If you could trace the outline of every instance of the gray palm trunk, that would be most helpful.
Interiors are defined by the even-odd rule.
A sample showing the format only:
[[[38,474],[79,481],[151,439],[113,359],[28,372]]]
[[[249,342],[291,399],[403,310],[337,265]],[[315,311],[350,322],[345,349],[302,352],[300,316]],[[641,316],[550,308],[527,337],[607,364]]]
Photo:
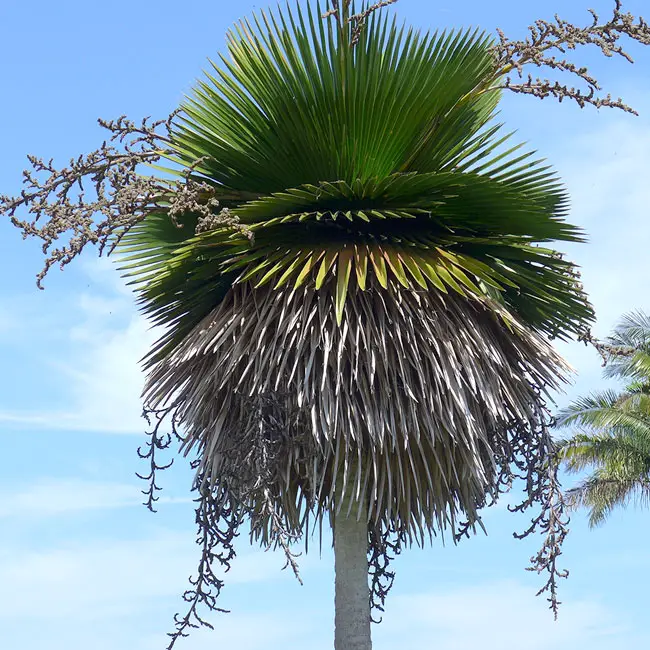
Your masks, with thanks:
[[[362,508],[360,513],[357,503],[348,508],[343,504],[339,512],[335,517],[334,534],[335,576],[335,650],[372,650],[370,623],[370,596],[368,580],[368,537],[367,508]]]

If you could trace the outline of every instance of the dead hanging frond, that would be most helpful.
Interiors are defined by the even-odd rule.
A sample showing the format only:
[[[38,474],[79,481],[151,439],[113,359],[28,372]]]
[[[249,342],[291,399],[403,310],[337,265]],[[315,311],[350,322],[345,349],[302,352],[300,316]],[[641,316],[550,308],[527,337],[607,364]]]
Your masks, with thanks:
[[[185,427],[181,449],[196,456],[200,494],[223,494],[251,523],[252,536],[266,546],[281,547],[293,571],[298,572],[291,546],[319,529],[346,495],[336,499],[336,479],[368,506],[369,548],[373,611],[381,611],[393,578],[388,562],[404,545],[419,544],[448,528],[456,538],[480,525],[479,510],[508,489],[515,478],[523,478],[527,489],[526,507],[540,502],[543,512],[528,533],[540,528],[559,542],[546,545],[535,568],[554,566],[561,537],[556,524],[561,523],[554,502],[542,503],[545,498],[555,499],[546,458],[544,391],[554,387],[565,366],[547,342],[509,317],[507,328],[497,307],[453,295],[405,290],[391,284],[388,290],[356,291],[347,304],[341,326],[335,321],[332,290],[253,288],[246,283],[235,284],[221,304],[166,358],[154,367],[147,381],[146,397],[155,409],[174,394],[178,420]]]
[[[586,26],[578,26],[555,15],[554,21],[538,20],[528,28],[528,36],[522,40],[508,38],[502,31],[498,29],[499,43],[493,48],[499,77],[515,71],[520,79],[524,79],[524,67],[531,65],[571,75],[583,84],[582,88],[573,87],[550,78],[528,76],[524,81],[517,81],[508,76],[500,87],[516,93],[530,95],[540,98],[553,97],[561,102],[565,99],[575,101],[580,107],[591,106],[617,108],[629,113],[638,114],[620,98],[614,99],[608,94],[603,96],[600,84],[587,67],[580,66],[564,56],[570,50],[574,50],[581,46],[592,45],[599,49],[605,57],[619,56],[631,63],[633,59],[622,42],[626,38],[643,45],[650,45],[650,27],[646,21],[622,10],[622,0],[615,0],[612,15],[608,20],[602,20],[594,10],[589,10],[592,20]]]
[[[154,367],[147,380],[146,397],[155,408],[177,387],[183,386],[179,407],[187,431],[183,448],[200,453],[202,474],[211,481],[229,469],[233,450],[244,445],[242,424],[251,416],[248,396],[283,395],[285,412],[303,414],[296,420],[287,417],[283,440],[292,441],[276,475],[280,483],[281,508],[297,530],[300,526],[299,496],[318,507],[319,515],[328,514],[334,503],[335,477],[344,472],[344,485],[352,485],[368,497],[372,524],[395,524],[413,540],[424,542],[425,530],[456,528],[459,513],[475,514],[487,489],[492,490],[493,454],[510,450],[510,422],[532,427],[531,405],[538,400],[530,385],[555,387],[564,364],[546,341],[510,320],[514,333],[510,335],[497,314],[480,302],[449,295],[396,289],[358,291],[350,298],[342,325],[338,325],[332,303],[334,291],[254,289],[245,284],[235,285],[217,308],[169,356]],[[347,477],[357,453],[371,455],[351,481]],[[407,497],[415,494],[428,505],[421,513]],[[303,452],[296,440],[307,434]],[[463,478],[452,466],[466,468]]]
[[[27,156],[32,168],[23,171],[23,189],[18,196],[0,195],[0,217],[7,216],[26,238],[31,237],[41,240],[45,263],[37,278],[39,289],[51,267],[58,264],[62,269],[80,254],[88,244],[96,245],[100,256],[112,253],[126,233],[149,214],[165,211],[176,224],[178,216],[190,213],[198,214],[200,231],[220,225],[247,232],[227,210],[220,210],[215,186],[194,177],[192,166],[181,171],[178,178],[158,178],[141,174],[142,168],[173,156],[171,129],[176,113],[172,113],[167,119],[154,121],[147,118],[137,123],[122,116],[116,120],[98,120],[100,126],[109,131],[110,136],[98,149],[70,160],[67,166],[57,168],[52,159],[47,161],[32,155]]]

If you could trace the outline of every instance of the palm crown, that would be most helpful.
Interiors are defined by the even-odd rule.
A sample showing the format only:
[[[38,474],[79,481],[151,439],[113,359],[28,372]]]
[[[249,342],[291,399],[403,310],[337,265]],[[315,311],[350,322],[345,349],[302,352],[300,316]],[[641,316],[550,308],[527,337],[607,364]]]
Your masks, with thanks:
[[[215,511],[250,517],[254,534],[272,543],[281,527],[297,537],[328,513],[335,522],[342,508],[369,524],[370,545],[388,530],[417,540],[449,525],[457,532],[463,516],[473,526],[483,505],[502,488],[517,457],[538,453],[545,416],[542,395],[556,384],[565,367],[546,338],[579,333],[593,315],[571,266],[548,245],[549,241],[580,241],[580,231],[564,221],[568,200],[553,170],[510,142],[495,119],[499,95],[491,38],[473,30],[422,34],[375,13],[353,40],[351,24],[320,21],[320,8],[295,7],[242,22],[228,37],[228,54],[197,87],[183,106],[173,132],[174,161],[207,187],[206,200],[218,199],[221,215],[239,224],[196,229],[202,215],[189,209],[172,224],[164,209],[131,228],[121,244],[125,268],[138,288],[143,309],[167,330],[150,354],[146,397],[153,408],[172,403],[184,428],[183,449],[199,452],[197,486],[217,502]],[[545,472],[545,458],[525,470]]]

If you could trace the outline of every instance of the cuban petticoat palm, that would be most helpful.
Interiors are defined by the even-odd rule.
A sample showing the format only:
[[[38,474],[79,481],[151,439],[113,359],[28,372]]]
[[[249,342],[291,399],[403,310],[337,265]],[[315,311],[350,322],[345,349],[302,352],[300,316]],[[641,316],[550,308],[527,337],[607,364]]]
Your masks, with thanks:
[[[568,491],[571,504],[588,508],[591,526],[602,524],[614,508],[627,506],[632,501],[646,505],[650,499],[650,319],[642,312],[625,315],[605,345],[597,344],[606,361],[605,376],[626,381],[627,385],[623,391],[607,390],[578,399],[558,415],[558,425],[566,427],[579,427],[580,431],[562,442],[560,453],[569,472],[578,473],[590,468],[594,470],[574,488]]]
[[[325,523],[333,525],[336,569],[336,648],[346,650],[370,648],[370,613],[367,556],[388,533],[418,544],[438,531],[477,524],[481,507],[498,492],[500,471],[535,442],[544,421],[543,394],[556,386],[565,366],[547,339],[580,333],[592,312],[567,263],[549,242],[581,240],[579,231],[564,221],[568,200],[553,170],[511,142],[495,119],[499,95],[491,38],[476,30],[420,34],[376,13],[354,37],[349,22],[320,20],[321,7],[294,7],[244,20],[229,34],[228,53],[196,87],[176,120],[173,136],[174,161],[210,187],[220,213],[239,223],[239,230],[211,223],[193,210],[177,215],[175,226],[164,212],[150,215],[128,232],[121,246],[125,268],[135,282],[144,311],[167,330],[148,357],[147,401],[153,410],[172,405],[183,432],[183,450],[197,455],[197,485],[216,512],[250,519],[253,535],[264,543],[280,543],[281,530],[296,540]]]

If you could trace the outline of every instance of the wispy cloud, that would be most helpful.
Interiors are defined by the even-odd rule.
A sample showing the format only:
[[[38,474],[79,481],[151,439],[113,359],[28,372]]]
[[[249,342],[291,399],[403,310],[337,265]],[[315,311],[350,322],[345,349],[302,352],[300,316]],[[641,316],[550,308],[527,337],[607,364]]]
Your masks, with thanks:
[[[71,513],[89,510],[117,508],[137,504],[140,500],[137,488],[131,485],[100,483],[78,480],[42,480],[23,489],[5,489],[0,492],[0,518],[16,517],[25,518],[41,518],[66,513]]]
[[[140,399],[144,378],[139,362],[157,337],[157,333],[151,330],[145,319],[136,312],[132,295],[125,291],[114,270],[103,262],[85,267],[93,282],[93,292],[81,293],[67,315],[67,322],[72,324],[63,338],[66,342],[65,350],[50,349],[41,362],[41,371],[51,376],[59,387],[63,387],[64,400],[56,409],[12,409],[0,402],[0,421],[26,428],[40,427],[57,430],[79,430],[112,433],[140,434],[145,427],[145,421],[141,418],[142,406]],[[34,329],[32,336],[39,336],[38,321],[21,324],[21,327]]]
[[[187,576],[195,571],[198,550],[192,541],[192,534],[161,531],[154,535],[136,540],[89,540],[72,542],[42,551],[6,547],[0,551],[0,622],[4,648],[41,647],[46,635],[56,632],[47,647],[53,649],[111,648],[127,646],[135,650],[161,650],[165,647],[164,632],[171,627],[173,612],[185,607],[180,595],[187,584]],[[298,630],[303,640],[309,638],[308,622],[295,618],[290,621],[283,602],[268,602],[267,612],[257,614],[235,613],[232,617],[219,614],[210,616],[219,632],[206,634],[199,631],[183,646],[192,649],[213,647],[217,640],[221,647],[244,648],[251,650],[310,646],[292,643]],[[240,585],[242,590],[251,590],[272,579],[277,586],[283,559],[276,554],[259,551],[246,551],[237,557],[227,578],[228,593],[224,595],[223,605],[233,604],[229,597]],[[292,579],[285,571],[284,580]]]
[[[614,647],[640,647],[647,644],[649,637],[640,646],[633,643],[638,640],[626,624],[624,613],[611,611],[596,600],[573,600],[563,604],[559,620],[554,622],[544,600],[532,598],[528,587],[513,581],[505,581],[468,586],[464,585],[416,594],[399,595],[392,600],[376,644],[377,650],[390,650],[399,646],[413,650],[429,650],[432,646],[439,650],[501,650],[505,647],[515,647],[521,650],[544,650],[551,647],[557,650],[571,650],[588,647],[592,650],[610,650]]]
[[[11,318],[8,313],[0,313],[0,334],[4,336],[16,328],[17,324],[15,319]]]
[[[151,599],[168,596],[177,597],[186,584],[188,575],[196,570],[197,550],[192,535],[185,532],[162,531],[156,535],[136,540],[89,540],[82,542],[70,542],[42,551],[25,550],[4,548],[0,557],[0,582],[3,586],[0,596],[0,619],[39,618],[48,619],[66,616],[82,611],[86,617],[100,618],[146,609],[151,605]],[[263,582],[277,575],[279,558],[270,556],[261,551],[250,551],[237,558],[228,577],[229,585]]]
[[[650,203],[650,186],[645,180],[650,177],[650,129],[630,119],[620,118],[606,122],[598,131],[585,131],[564,141],[563,148],[571,152],[559,158],[559,171],[568,188],[572,201],[570,220],[584,228],[589,238],[589,243],[569,247],[570,257],[581,266],[582,280],[596,310],[597,320],[595,332],[600,338],[608,335],[622,314],[640,308],[650,312],[650,299],[643,288],[650,285],[650,230],[647,226],[647,207]],[[571,395],[587,392],[603,385],[600,359],[595,350],[582,344],[558,344],[561,352],[580,373],[575,386],[560,403],[566,403]]]
[[[78,479],[42,479],[23,487],[16,486],[0,489],[0,518],[16,518],[39,521],[43,518],[64,514],[73,514],[81,512],[139,506],[144,498],[138,485],[90,481]],[[189,503],[193,500],[188,497],[184,498],[160,496],[159,505],[174,503]]]

